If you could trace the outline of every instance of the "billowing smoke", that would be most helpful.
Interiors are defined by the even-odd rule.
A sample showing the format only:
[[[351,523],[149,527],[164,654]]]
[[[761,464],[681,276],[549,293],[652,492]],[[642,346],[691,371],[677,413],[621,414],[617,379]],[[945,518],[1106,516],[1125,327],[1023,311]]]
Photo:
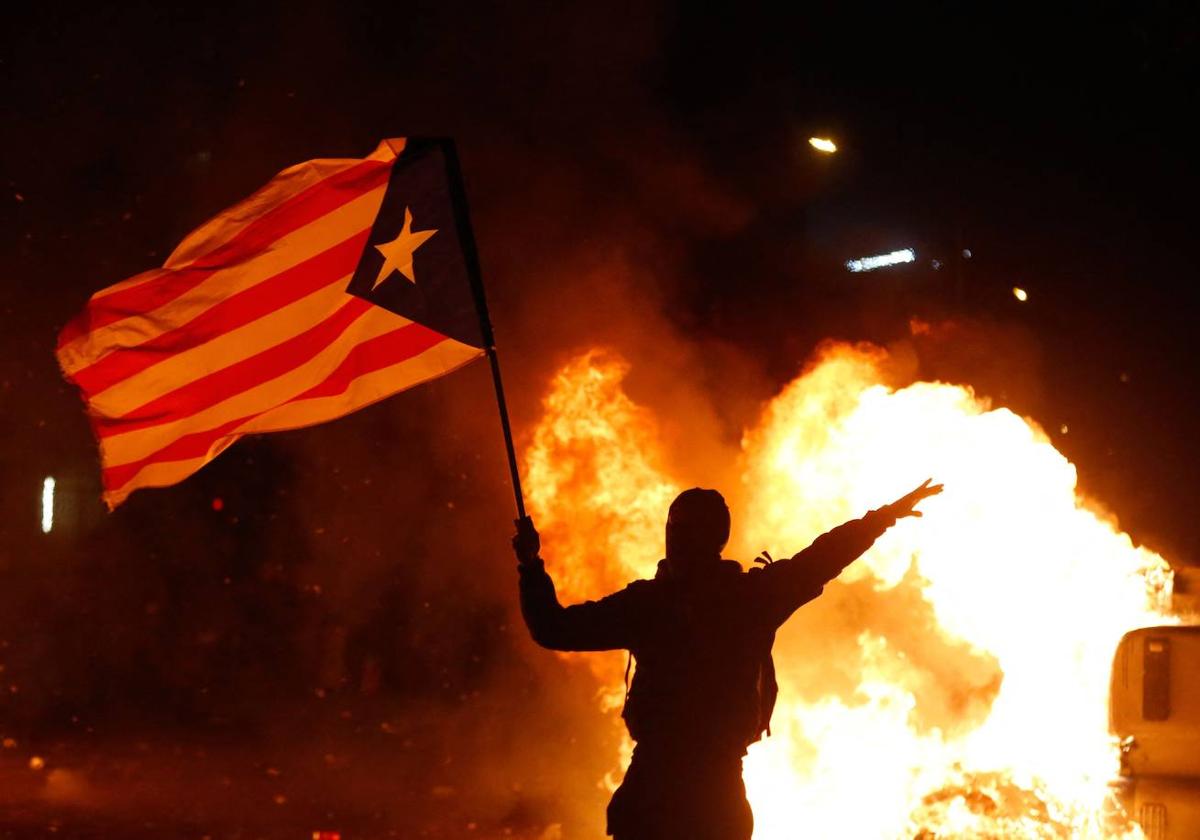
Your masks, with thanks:
[[[291,5],[249,13],[235,26],[218,10],[188,12],[153,39],[128,39],[122,11],[99,12],[62,38],[54,21],[33,30],[29,51],[59,43],[65,57],[25,86],[16,132],[38,139],[20,186],[23,239],[1,245],[19,283],[0,290],[6,326],[0,358],[0,431],[6,439],[0,536],[0,786],[12,825],[99,821],[114,836],[173,820],[205,832],[243,826],[294,837],[326,826],[346,836],[596,838],[620,731],[598,708],[593,670],[535,649],[520,623],[508,537],[513,510],[488,373],[481,364],[326,426],[241,442],[179,487],[139,492],[111,517],[100,512],[95,454],[77,401],[53,369],[53,335],[95,289],[157,263],[183,233],[289,164],[312,157],[362,154],[384,135],[453,134],[460,146],[520,450],[529,450],[551,376],[583,349],[606,345],[632,361],[623,389],[656,418],[657,447],[676,476],[726,490],[737,518],[746,511],[735,462],[743,432],[817,340],[831,333],[910,341],[909,364],[929,365],[934,375],[1038,400],[1035,370],[994,364],[1032,341],[1000,339],[964,356],[977,324],[951,340],[874,328],[855,298],[806,299],[800,246],[805,221],[799,208],[813,186],[793,158],[790,118],[764,106],[753,138],[743,130],[709,143],[660,108],[654,93],[668,15],[652,8],[540,9],[537,14],[402,4],[389,12],[339,13]],[[997,672],[987,655],[916,633],[902,651],[917,664],[929,698],[919,722],[926,729],[970,724],[997,690]],[[850,611],[860,618],[828,636],[832,660],[863,629],[894,639],[931,621],[928,605],[902,584],[887,600],[861,581],[815,607],[812,620],[825,627]],[[45,474],[59,476],[61,524],[48,536],[37,530],[35,494]],[[52,101],[62,130],[47,131],[35,117]],[[819,677],[836,688],[852,676],[822,667]],[[718,49],[703,80],[720,83]],[[816,674],[798,674],[796,685],[816,685]],[[223,32],[216,46],[195,33]]]
[[[4,544],[0,563],[0,769],[14,826],[51,819],[119,825],[172,820],[203,828],[244,825],[295,833],[329,826],[353,836],[595,836],[607,793],[598,785],[617,734],[592,727],[595,682],[532,646],[515,610],[515,570],[508,544],[513,506],[488,372],[481,364],[328,426],[242,442],[178,487],[138,493],[111,517],[99,511],[95,456],[76,397],[60,382],[51,354],[56,331],[94,289],[158,262],[186,230],[263,183],[277,168],[309,157],[362,154],[384,135],[452,134],[459,141],[518,436],[525,441],[547,378],[561,359],[587,342],[604,341],[656,360],[656,376],[642,386],[690,428],[702,425],[714,439],[736,435],[738,403],[708,400],[712,377],[759,377],[734,349],[697,343],[696,279],[685,271],[694,242],[736,234],[753,218],[753,203],[731,190],[653,103],[642,77],[661,45],[655,15],[547,9],[523,25],[501,10],[474,10],[468,23],[438,5],[381,22],[304,10],[249,16],[241,38],[258,41],[257,58],[234,65],[210,55],[201,81],[171,70],[148,82],[155,95],[137,107],[135,137],[127,113],[99,113],[83,94],[62,104],[103,141],[90,145],[49,137],[22,186],[29,236],[4,248],[39,284],[26,289],[3,354]],[[109,23],[97,23],[91,39],[69,39],[75,65],[128,90],[137,73],[99,43]],[[58,476],[58,522],[49,536],[38,532],[34,496],[44,474]],[[142,47],[151,66],[174,67],[157,42]],[[397,57],[404,69],[378,73],[381,54]],[[311,60],[314,37],[326,46],[319,66]],[[502,43],[487,34],[500,26],[512,34]],[[200,14],[178,26],[217,24]],[[596,38],[619,26],[621,38]]]

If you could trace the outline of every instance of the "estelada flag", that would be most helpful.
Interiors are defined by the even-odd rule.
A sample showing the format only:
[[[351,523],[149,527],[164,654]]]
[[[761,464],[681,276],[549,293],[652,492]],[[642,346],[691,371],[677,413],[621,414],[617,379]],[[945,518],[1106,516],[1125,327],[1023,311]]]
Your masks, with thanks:
[[[482,288],[453,145],[447,140],[389,139],[365,159],[315,159],[284,170],[254,195],[221,213],[187,236],[161,267],[98,291],[59,335],[56,355],[66,378],[81,389],[100,449],[104,501],[113,509],[137,488],[174,484],[193,473],[243,435],[291,429],[333,419],[455,369],[484,354]]]

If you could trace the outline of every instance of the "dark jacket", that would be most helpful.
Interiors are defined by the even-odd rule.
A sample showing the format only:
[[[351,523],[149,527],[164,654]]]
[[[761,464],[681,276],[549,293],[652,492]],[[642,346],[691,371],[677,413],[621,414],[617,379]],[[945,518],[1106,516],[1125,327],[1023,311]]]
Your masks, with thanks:
[[[540,565],[521,569],[520,589],[522,612],[534,641],[547,648],[566,651],[630,650],[637,666],[624,714],[631,735],[640,747],[671,749],[686,742],[689,752],[710,751],[741,756],[767,726],[774,699],[774,674],[770,653],[776,630],[797,608],[820,595],[824,586],[867,549],[896,520],[886,507],[833,529],[793,557],[745,573],[735,561],[723,560],[684,576],[672,575],[663,560],[654,579],[634,581],[622,590],[601,599],[565,607],[559,603],[552,580]]]

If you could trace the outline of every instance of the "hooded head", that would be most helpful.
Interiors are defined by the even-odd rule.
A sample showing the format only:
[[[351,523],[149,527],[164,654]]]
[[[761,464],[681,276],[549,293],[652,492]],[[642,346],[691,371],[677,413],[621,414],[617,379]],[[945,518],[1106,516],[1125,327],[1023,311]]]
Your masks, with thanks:
[[[730,512],[721,493],[711,489],[693,488],[681,493],[670,506],[666,527],[666,561],[673,571],[684,572],[701,565],[720,560],[722,550],[728,541],[730,530]]]

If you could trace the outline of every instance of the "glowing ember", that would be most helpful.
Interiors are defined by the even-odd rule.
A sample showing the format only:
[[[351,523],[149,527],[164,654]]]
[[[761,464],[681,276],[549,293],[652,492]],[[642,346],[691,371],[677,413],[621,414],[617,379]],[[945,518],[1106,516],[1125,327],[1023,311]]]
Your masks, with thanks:
[[[938,383],[886,384],[886,353],[874,347],[829,344],[807,370],[772,401],[741,443],[742,488],[722,488],[735,504],[733,556],[748,558],[765,548],[782,557],[803,548],[823,531],[897,496],[929,475],[946,484],[945,494],[924,504],[925,519],[903,522],[783,627],[774,650],[782,688],[770,738],[752,747],[744,771],[756,819],[756,840],[804,836],[850,838],[1105,838],[1141,836],[1139,829],[1114,813],[1107,784],[1117,775],[1118,752],[1107,730],[1107,691],[1112,655],[1124,631],[1163,621],[1171,574],[1163,559],[1133,542],[1076,492],[1076,471],[1036,425],[1002,408],[993,409],[965,388]],[[670,499],[689,480],[675,481],[664,463],[654,421],[621,390],[624,362],[593,352],[571,362],[556,375],[526,460],[530,507],[542,530],[545,554],[564,601],[601,596],[635,577],[651,575],[662,550],[662,525]],[[621,697],[622,656],[594,664],[608,703]]]

